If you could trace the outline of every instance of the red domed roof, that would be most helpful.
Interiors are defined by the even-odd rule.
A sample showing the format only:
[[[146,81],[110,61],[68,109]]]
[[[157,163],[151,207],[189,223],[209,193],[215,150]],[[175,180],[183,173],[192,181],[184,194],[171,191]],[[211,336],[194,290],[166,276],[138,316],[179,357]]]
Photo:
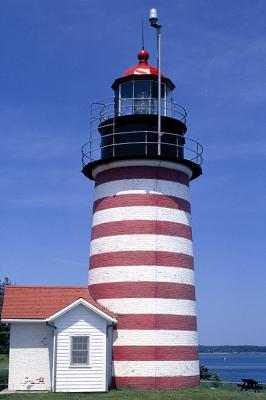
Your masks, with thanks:
[[[123,77],[130,75],[150,75],[150,74],[154,75],[158,75],[158,69],[148,64],[149,55],[149,51],[142,49],[144,50],[139,51],[138,54],[139,64],[131,67],[126,70],[123,74]],[[163,76],[162,72],[160,76]]]

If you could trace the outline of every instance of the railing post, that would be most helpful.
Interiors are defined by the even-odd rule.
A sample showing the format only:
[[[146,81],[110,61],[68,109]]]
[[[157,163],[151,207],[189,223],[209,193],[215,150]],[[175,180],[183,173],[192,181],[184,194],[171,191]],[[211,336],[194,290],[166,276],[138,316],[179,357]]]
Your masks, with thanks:
[[[149,154],[147,152],[147,131],[145,131],[145,155]]]
[[[157,41],[158,61],[158,155],[161,155],[161,139],[162,135],[161,130],[161,33],[161,26],[158,26],[157,29]]]

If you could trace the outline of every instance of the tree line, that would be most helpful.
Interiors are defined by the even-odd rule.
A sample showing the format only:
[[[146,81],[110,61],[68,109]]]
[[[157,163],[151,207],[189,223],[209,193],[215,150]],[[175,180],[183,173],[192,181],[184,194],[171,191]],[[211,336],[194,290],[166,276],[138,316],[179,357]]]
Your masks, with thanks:
[[[243,345],[232,345],[212,346],[200,345],[199,348],[199,352],[202,353],[266,353],[266,346]]]
[[[9,336],[10,332],[9,325],[8,325],[4,323],[0,323],[0,354],[7,354],[9,350]],[[4,280],[0,280],[0,316],[1,318],[2,311],[4,292],[4,290],[7,285],[11,284],[10,280],[6,277],[5,276]]]

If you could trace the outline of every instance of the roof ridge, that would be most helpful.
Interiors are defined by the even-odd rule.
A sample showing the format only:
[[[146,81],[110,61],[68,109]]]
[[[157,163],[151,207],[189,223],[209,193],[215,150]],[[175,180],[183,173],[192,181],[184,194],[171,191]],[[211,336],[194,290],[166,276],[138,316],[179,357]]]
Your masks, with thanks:
[[[17,285],[14,284],[10,285],[6,285],[6,288],[18,288],[16,289],[23,288],[50,288],[65,289],[67,288],[72,289],[77,289],[81,288],[84,289],[88,289],[88,286],[61,286],[39,285]]]

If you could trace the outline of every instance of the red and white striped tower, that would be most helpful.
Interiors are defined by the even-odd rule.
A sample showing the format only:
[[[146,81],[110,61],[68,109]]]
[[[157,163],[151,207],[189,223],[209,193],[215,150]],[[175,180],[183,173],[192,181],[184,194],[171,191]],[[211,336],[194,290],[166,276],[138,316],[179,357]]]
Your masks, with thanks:
[[[199,385],[199,376],[192,242],[189,191],[189,181],[201,175],[201,147],[197,142],[184,137],[186,130],[186,111],[172,100],[174,86],[171,80],[162,75],[161,123],[163,135],[158,139],[157,123],[158,103],[157,69],[148,65],[148,52],[143,50],[138,54],[139,64],[128,69],[113,85],[115,96],[111,101],[100,101],[92,105],[90,142],[83,147],[83,173],[88,177],[95,180],[95,187],[89,275],[89,290],[101,304],[116,313],[118,321],[113,340],[113,385],[147,388],[184,388]],[[158,153],[158,140],[160,140],[160,150]]]

